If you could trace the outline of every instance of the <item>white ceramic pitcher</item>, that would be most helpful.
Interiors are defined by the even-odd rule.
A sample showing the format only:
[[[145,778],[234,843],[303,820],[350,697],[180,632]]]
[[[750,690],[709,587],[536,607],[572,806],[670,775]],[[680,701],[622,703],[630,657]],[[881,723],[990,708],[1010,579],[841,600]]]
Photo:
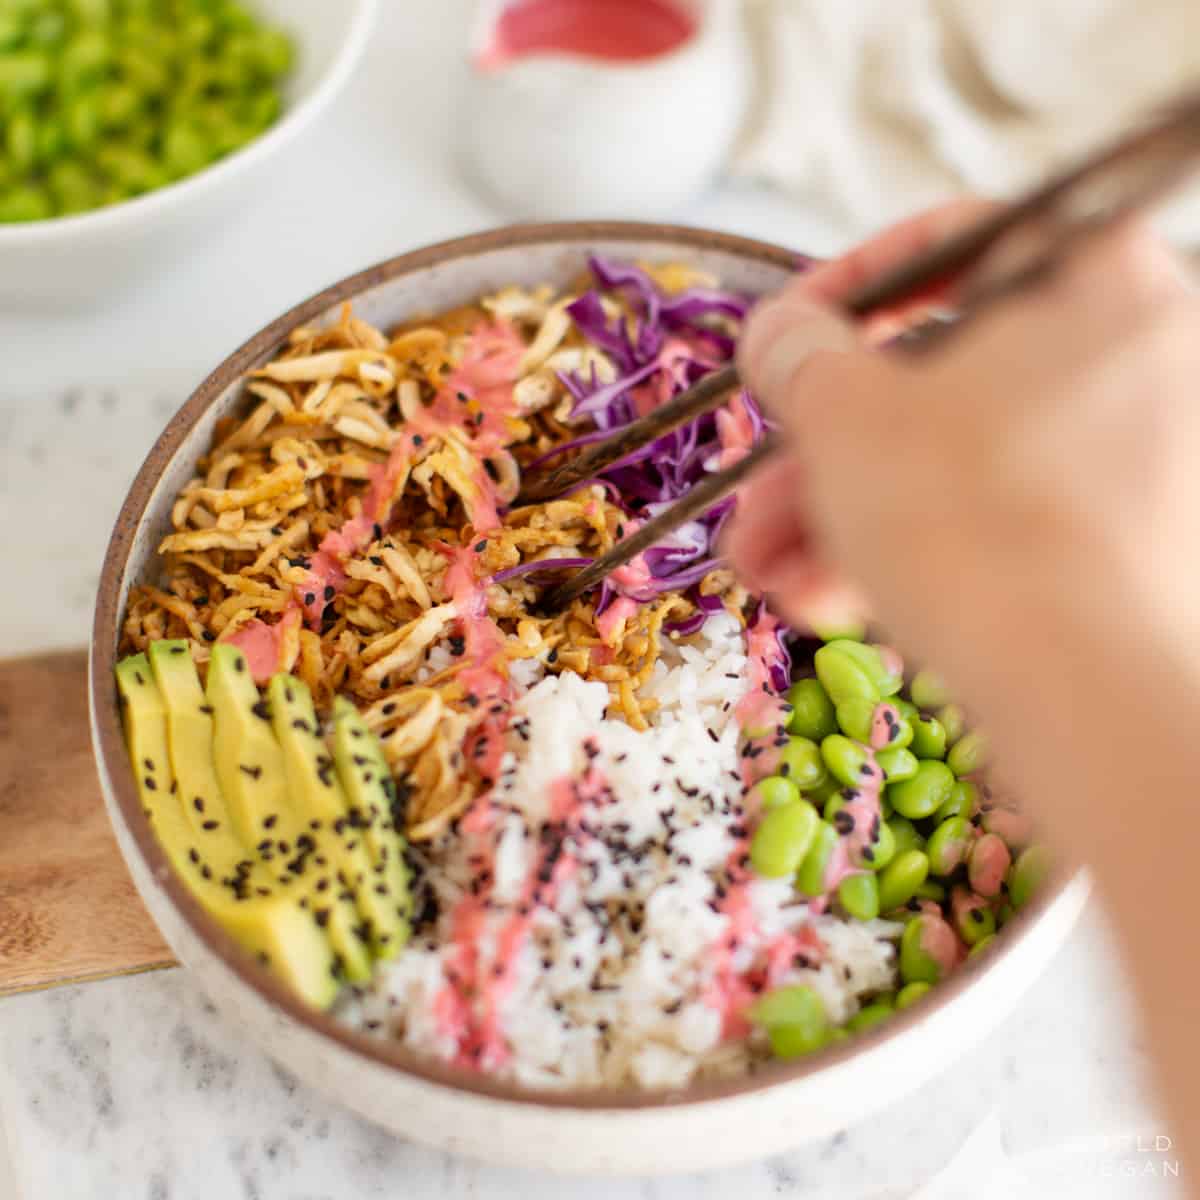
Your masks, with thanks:
[[[492,66],[482,64],[508,0],[482,0],[472,37],[472,65],[459,123],[464,166],[474,183],[514,218],[650,217],[674,214],[702,190],[721,168],[740,128],[748,98],[750,68],[739,0],[674,0],[694,21],[693,33],[675,49],[655,58],[621,61],[545,52]]]

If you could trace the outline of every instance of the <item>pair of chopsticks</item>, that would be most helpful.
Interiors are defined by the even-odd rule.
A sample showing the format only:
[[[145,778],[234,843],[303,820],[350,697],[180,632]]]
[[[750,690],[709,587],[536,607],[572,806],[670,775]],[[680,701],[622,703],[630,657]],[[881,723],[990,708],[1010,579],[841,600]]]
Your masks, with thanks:
[[[1119,139],[962,232],[900,264],[855,291],[842,304],[848,316],[859,320],[957,282],[961,288],[952,319],[933,319],[912,328],[892,345],[910,354],[929,349],[993,301],[1043,280],[1086,238],[1159,201],[1200,165],[1200,90],[1173,103],[1158,118]],[[731,365],[709,375],[670,402],[584,450],[569,461],[524,482],[516,505],[548,501],[587,481],[626,456],[721,405],[741,383],[736,366]],[[543,597],[542,608],[556,612],[601,582],[609,574],[716,504],[784,444],[778,434],[767,434],[736,465],[708,476],[684,497]]]

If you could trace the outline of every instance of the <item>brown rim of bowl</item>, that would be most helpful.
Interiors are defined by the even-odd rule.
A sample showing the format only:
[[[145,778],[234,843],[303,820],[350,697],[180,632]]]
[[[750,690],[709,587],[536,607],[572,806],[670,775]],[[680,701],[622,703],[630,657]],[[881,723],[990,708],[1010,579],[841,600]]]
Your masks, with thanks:
[[[278,1011],[349,1052],[436,1085],[521,1104],[578,1109],[632,1109],[698,1103],[746,1093],[815,1074],[883,1041],[903,1035],[961,995],[988,966],[1006,954],[1060,895],[1070,876],[1062,871],[1014,921],[989,954],[968,963],[921,1004],[899,1014],[877,1030],[840,1047],[794,1063],[768,1063],[745,1078],[701,1083],[684,1089],[660,1092],[595,1088],[544,1092],[509,1084],[415,1055],[399,1044],[357,1032],[339,1023],[332,1015],[310,1009],[245,953],[199,905],[174,873],[146,819],[129,768],[113,679],[120,625],[118,588],[146,508],[158,479],[204,411],[266,353],[274,349],[292,329],[383,282],[460,257],[508,247],[534,244],[609,241],[660,241],[700,250],[716,250],[787,269],[795,267],[799,254],[758,240],[677,225],[610,221],[515,225],[446,241],[388,260],[336,283],[283,314],[227,357],[201,384],[171,420],[145,459],[123,504],[106,553],[99,585],[89,668],[89,689],[97,756],[123,820],[151,874],[194,933],[244,985],[262,994]]]

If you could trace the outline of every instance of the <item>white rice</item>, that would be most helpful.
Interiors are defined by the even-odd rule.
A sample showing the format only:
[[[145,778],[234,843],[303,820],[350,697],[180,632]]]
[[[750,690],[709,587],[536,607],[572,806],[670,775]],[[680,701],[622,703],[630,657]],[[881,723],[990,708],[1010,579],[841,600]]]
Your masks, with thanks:
[[[605,714],[609,691],[570,672],[542,677],[540,663],[519,664],[518,685],[530,688],[518,704],[495,797],[502,810],[488,834],[448,833],[426,853],[426,878],[437,896],[439,915],[344,1013],[348,1019],[444,1061],[456,1061],[460,1047],[436,1005],[454,969],[453,912],[479,867],[480,846],[494,847],[494,878],[478,944],[481,978],[491,969],[500,931],[512,922],[525,883],[537,869],[541,830],[550,817],[552,786],[565,776],[580,778],[592,764],[611,788],[613,800],[586,804],[588,835],[566,846],[580,867],[559,886],[550,906],[535,908],[530,935],[516,955],[512,984],[500,1002],[500,1029],[508,1054],[488,1067],[493,1074],[541,1089],[631,1084],[647,1088],[679,1088],[696,1076],[743,1072],[766,1052],[758,1036],[723,1040],[721,1014],[706,998],[718,968],[716,948],[731,920],[717,905],[718,885],[745,828],[735,704],[748,688],[744,637],[735,619],[718,613],[687,644],[667,645],[648,688],[660,704],[653,727],[641,733]],[[809,925],[826,948],[819,965],[793,964],[777,983],[809,983],[820,992],[832,1021],[850,1018],[866,996],[895,986],[894,943],[900,927],[884,921],[864,923],[813,913],[787,880],[756,880],[747,888],[757,926],[737,946],[732,965],[748,971],[781,934]]]

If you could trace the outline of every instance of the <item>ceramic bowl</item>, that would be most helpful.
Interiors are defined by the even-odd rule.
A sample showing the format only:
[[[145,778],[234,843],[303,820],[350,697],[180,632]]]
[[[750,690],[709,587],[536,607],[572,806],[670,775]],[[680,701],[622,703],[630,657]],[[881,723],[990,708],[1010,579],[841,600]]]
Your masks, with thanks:
[[[629,1091],[535,1092],[418,1058],[403,1048],[345,1029],[330,1016],[309,1010],[257,966],[203,913],[171,871],[139,804],[123,740],[113,676],[120,621],[130,585],[156,576],[155,547],[168,529],[171,502],[208,446],[217,420],[242,406],[242,377],[274,356],[294,327],[332,319],[344,300],[375,325],[389,326],[419,313],[453,306],[506,284],[565,283],[579,272],[589,251],[631,258],[688,260],[715,273],[728,285],[758,293],[786,280],[797,259],[784,249],[721,234],[657,225],[583,223],[511,228],[438,245],[390,261],[347,279],[303,303],[257,334],[216,369],[176,414],[142,466],[120,513],[103,568],[95,619],[90,672],[91,718],[99,770],[116,836],[141,896],[174,951],[219,1008],[269,1054],[317,1088],[395,1132],[445,1149],[501,1163],[570,1171],[640,1173],[698,1170],[774,1153],[857,1123],[950,1066],[1002,1018],[1063,943],[1087,897],[1082,878],[1056,880],[1012,922],[989,955],[971,962],[924,1002],[843,1047],[803,1061],[771,1064],[747,1078],[658,1095]]]
[[[139,197],[101,209],[72,216],[30,223],[0,224],[0,303],[12,306],[81,307],[110,299],[115,290],[132,284],[155,270],[166,270],[231,213],[251,202],[258,181],[313,123],[347,82],[367,43],[379,0],[259,0],[251,6],[263,19],[290,32],[298,48],[297,67],[285,90],[285,110],[278,122],[258,138],[199,173]]]
[[[739,0],[678,0],[695,22],[695,31],[677,50],[644,61],[618,62],[556,54],[537,54],[495,67],[479,66],[501,12],[513,0],[482,0],[473,37],[475,63],[469,75],[458,127],[463,164],[471,180],[513,219],[611,216],[662,217],[678,211],[704,189],[725,163],[741,125],[750,90],[750,69]]]

